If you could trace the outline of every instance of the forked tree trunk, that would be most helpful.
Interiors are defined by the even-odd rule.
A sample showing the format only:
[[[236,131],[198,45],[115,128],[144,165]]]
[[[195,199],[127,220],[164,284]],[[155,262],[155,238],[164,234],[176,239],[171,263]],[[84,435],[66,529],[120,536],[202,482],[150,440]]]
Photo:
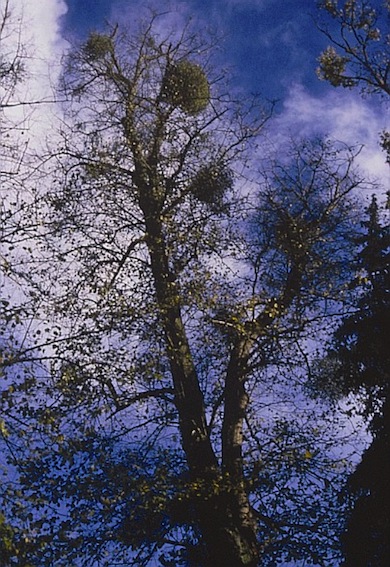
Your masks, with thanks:
[[[147,240],[160,315],[165,335],[167,350],[173,381],[183,447],[186,456],[192,483],[201,487],[199,493],[191,502],[197,516],[193,519],[200,529],[206,554],[203,567],[254,567],[258,565],[258,549],[256,543],[256,530],[244,485],[241,454],[242,434],[242,423],[247,401],[242,379],[243,373],[241,367],[245,358],[242,352],[234,354],[227,375],[224,439],[225,460],[228,466],[224,466],[222,473],[212,446],[206,420],[203,398],[180,311],[180,293],[174,274],[170,271],[161,222],[158,213],[153,206],[153,197],[150,187],[144,187],[140,202],[146,224]]]
[[[203,514],[200,518],[200,525],[206,549],[206,557],[203,567],[257,567],[259,563],[259,553],[256,538],[256,533],[252,518],[249,510],[247,496],[240,486],[220,495],[214,506],[203,502]]]

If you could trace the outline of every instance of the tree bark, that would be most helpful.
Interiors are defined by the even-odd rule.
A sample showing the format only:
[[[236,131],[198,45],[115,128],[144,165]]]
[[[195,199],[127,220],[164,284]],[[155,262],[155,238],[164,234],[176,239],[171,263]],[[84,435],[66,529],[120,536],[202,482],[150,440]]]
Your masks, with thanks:
[[[165,193],[160,184],[158,170],[159,154],[163,136],[165,116],[161,115],[156,119],[153,148],[148,152],[143,148],[134,128],[133,107],[130,100],[127,108],[125,133],[133,154],[134,162],[133,180],[137,190],[139,205],[144,217],[146,237],[155,289],[175,393],[175,404],[178,412],[180,432],[189,470],[191,483],[202,488],[191,503],[197,517],[188,519],[198,523],[206,552],[205,567],[255,567],[258,563],[255,526],[251,514],[247,495],[245,491],[242,464],[242,424],[247,402],[243,381],[246,352],[241,343],[233,353],[227,374],[225,394],[225,417],[223,430],[224,464],[222,474],[211,441],[206,419],[204,400],[182,318],[180,290],[176,273],[170,268],[168,252],[165,243],[163,222],[161,214]]]
[[[231,523],[229,527],[230,545],[234,550],[234,554],[238,559],[237,565],[254,566],[258,564],[259,555],[256,537],[256,524],[251,509],[245,485],[242,448],[243,442],[243,424],[249,399],[245,389],[245,381],[248,371],[248,360],[252,346],[251,338],[243,338],[239,337],[236,341],[232,349],[226,375],[224,399],[224,414],[222,432],[222,466],[223,474],[227,484],[226,491],[226,511]]]
[[[146,226],[147,240],[160,315],[165,335],[167,350],[175,392],[175,401],[178,412],[183,445],[187,458],[190,471],[195,474],[217,468],[217,461],[209,438],[206,421],[204,403],[181,315],[179,290],[175,275],[169,268],[168,258],[165,245],[162,224],[153,208],[153,199],[146,197],[140,200],[144,214]]]
[[[240,366],[244,363],[244,354],[233,353],[227,374],[224,437],[225,466],[222,475],[212,446],[206,421],[204,402],[180,310],[180,291],[175,275],[170,268],[164,238],[163,224],[159,217],[157,200],[150,185],[140,188],[140,205],[144,215],[148,247],[157,300],[166,341],[168,357],[174,386],[176,407],[178,411],[180,431],[190,473],[191,482],[202,487],[198,495],[191,503],[194,508],[206,551],[205,567],[255,567],[258,563],[258,552],[256,544],[256,531],[244,485],[241,448],[242,442],[242,423],[247,403],[247,398],[242,379],[243,372]]]

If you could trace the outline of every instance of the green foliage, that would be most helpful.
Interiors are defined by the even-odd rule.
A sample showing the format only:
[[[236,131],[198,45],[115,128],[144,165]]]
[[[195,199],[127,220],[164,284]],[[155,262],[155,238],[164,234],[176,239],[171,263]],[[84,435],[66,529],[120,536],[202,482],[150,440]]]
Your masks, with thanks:
[[[5,567],[13,556],[15,555],[14,539],[14,535],[13,531],[6,521],[5,517],[0,512],[0,565]]]
[[[200,201],[206,204],[213,210],[220,210],[223,206],[223,199],[225,194],[232,188],[234,180],[233,173],[228,167],[223,164],[211,164],[203,167],[197,172],[190,185],[190,192]]]
[[[372,418],[375,413],[380,410],[381,402],[386,398],[390,379],[389,374],[390,362],[387,344],[390,331],[390,306],[388,292],[390,286],[389,273],[389,254],[388,249],[390,242],[389,227],[380,225],[378,204],[374,196],[367,211],[368,219],[362,222],[365,233],[358,238],[361,248],[355,259],[355,277],[349,284],[355,295],[355,306],[334,332],[332,344],[325,359],[316,362],[312,377],[314,381],[311,385],[321,395],[338,398],[353,393],[365,393],[366,415]]]
[[[171,105],[178,108],[191,115],[195,115],[204,110],[208,106],[210,99],[210,87],[206,75],[200,66],[187,60],[182,60],[180,62],[168,65],[164,77],[162,87],[162,97]]]
[[[113,45],[111,37],[103,34],[92,32],[83,48],[86,55],[89,59],[94,60],[98,60],[102,59],[113,51]]]
[[[320,79],[325,80],[336,87],[340,86],[349,88],[360,85],[363,91],[390,95],[390,86],[388,81],[389,49],[389,36],[387,32],[390,5],[387,1],[381,6],[374,6],[372,2],[365,0],[345,0],[341,3],[337,0],[321,0],[320,7],[333,21],[331,31],[327,25],[321,24],[320,29],[331,43],[319,57],[319,66],[317,73]],[[334,31],[334,21],[338,24],[338,30]]]
[[[366,232],[362,239],[363,248],[359,254],[358,263],[361,271],[360,276],[357,280],[361,293],[357,301],[356,312],[345,318],[335,335],[335,342],[334,351],[342,363],[339,371],[344,380],[346,391],[357,391],[363,387],[367,394],[367,410],[369,414],[375,413],[377,404],[380,399],[387,396],[390,380],[389,370],[390,366],[390,359],[387,343],[390,332],[390,304],[388,293],[390,286],[389,253],[390,235],[388,226],[381,226],[379,218],[379,207],[374,196],[368,210],[368,220],[362,223]]]
[[[339,54],[333,46],[330,46],[320,55],[319,60],[320,66],[318,70],[318,74],[319,78],[329,82],[332,86],[339,87],[337,86],[352,87],[357,83],[356,79],[345,75],[347,63],[350,61],[350,58]]]

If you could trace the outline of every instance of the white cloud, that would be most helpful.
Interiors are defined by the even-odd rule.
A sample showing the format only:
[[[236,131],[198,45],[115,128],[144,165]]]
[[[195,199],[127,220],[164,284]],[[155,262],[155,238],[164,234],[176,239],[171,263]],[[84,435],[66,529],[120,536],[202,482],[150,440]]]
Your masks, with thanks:
[[[27,56],[24,62],[26,67],[27,75],[26,88],[19,95],[25,94],[27,100],[33,96],[38,97],[47,97],[51,92],[51,82],[56,80],[60,69],[60,62],[62,54],[67,45],[60,32],[60,19],[67,11],[66,3],[62,0],[41,0],[37,2],[32,2],[28,0],[10,0],[10,11],[12,19],[15,24],[8,39],[9,43],[20,41]]]
[[[60,20],[67,10],[65,0],[42,0],[35,2],[28,0],[9,0],[9,8],[10,18],[7,24],[7,32],[2,40],[2,48],[6,48],[10,58],[19,48],[25,70],[24,80],[18,84],[17,88],[12,98],[8,103],[27,103],[40,101],[53,101],[55,96],[54,91],[61,69],[61,62],[62,56],[67,47],[67,42],[61,37]],[[23,123],[24,131],[24,139],[30,138],[30,147],[35,144],[37,140],[43,138],[42,133],[54,124],[58,108],[51,102],[43,105],[19,106],[6,110],[6,117],[13,123],[19,126]]]
[[[380,179],[385,185],[389,183],[389,168],[385,160],[385,153],[380,149],[379,140],[380,132],[390,125],[386,124],[384,108],[373,104],[369,101],[361,98],[358,93],[343,90],[337,91],[329,91],[325,95],[317,97],[310,94],[300,85],[292,85],[288,95],[283,104],[282,111],[273,122],[271,140],[277,145],[287,138],[298,137],[306,138],[325,135],[350,145],[364,146],[358,160],[359,164],[371,177]]]
[[[151,2],[146,3],[142,0],[135,0],[130,3],[126,0],[116,0],[112,6],[110,17],[112,23],[120,22],[123,28],[124,26],[128,32],[135,32],[139,30],[140,24],[144,23],[149,24],[153,12],[157,16],[154,22],[153,30],[156,35],[161,34],[163,37],[168,34],[173,37],[177,33],[177,40],[190,19],[194,16],[190,3],[186,1],[177,2],[174,0],[163,0],[160,2]],[[200,20],[199,14],[196,14],[196,19]]]

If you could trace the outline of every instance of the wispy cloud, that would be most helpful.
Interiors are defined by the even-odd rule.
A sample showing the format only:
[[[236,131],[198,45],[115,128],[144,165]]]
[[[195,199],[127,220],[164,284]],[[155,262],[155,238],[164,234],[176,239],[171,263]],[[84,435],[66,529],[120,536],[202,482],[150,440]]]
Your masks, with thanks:
[[[349,145],[364,145],[358,160],[360,165],[370,176],[388,184],[389,180],[389,169],[379,143],[380,132],[386,127],[385,110],[380,106],[363,99],[355,92],[332,90],[321,96],[315,96],[308,93],[300,84],[294,84],[290,88],[287,98],[283,102],[282,110],[273,122],[271,139],[277,144],[288,138],[295,137],[309,138],[316,136],[328,136]]]
[[[135,31],[143,21],[149,22],[153,12],[157,15],[154,25],[154,30],[156,34],[174,34],[176,31],[179,35],[191,19],[202,20],[201,14],[193,9],[191,1],[184,1],[178,2],[171,0],[165,0],[161,2],[145,2],[141,0],[136,0],[130,3],[125,0],[116,0],[113,4],[110,16],[110,22],[115,23],[120,22],[122,26],[126,22],[126,28],[130,31]]]
[[[52,102],[55,96],[54,91],[61,69],[62,56],[68,45],[61,35],[61,18],[67,11],[66,3],[62,0],[41,0],[37,2],[32,2],[28,0],[10,0],[10,24],[7,33],[7,49],[10,54],[18,49],[18,45],[22,45],[22,54],[25,71],[24,80],[18,84],[13,99],[8,102],[24,104],[7,110],[7,118],[18,126],[23,125],[23,131],[24,140],[29,139],[30,147],[36,144],[38,140],[42,140],[55,121],[55,115],[58,110]],[[32,102],[41,102],[46,100],[49,104],[26,106],[22,105]]]
[[[13,33],[9,38],[10,42],[16,42],[20,38],[21,43],[24,47],[27,57],[25,61],[28,80],[26,84],[26,92],[29,96],[44,97],[47,93],[51,79],[55,79],[56,73],[58,73],[61,56],[66,46],[66,41],[61,37],[60,20],[67,10],[65,0],[41,0],[37,2],[32,2],[28,0],[11,0],[10,9],[14,21],[18,21],[19,25],[14,27]]]

